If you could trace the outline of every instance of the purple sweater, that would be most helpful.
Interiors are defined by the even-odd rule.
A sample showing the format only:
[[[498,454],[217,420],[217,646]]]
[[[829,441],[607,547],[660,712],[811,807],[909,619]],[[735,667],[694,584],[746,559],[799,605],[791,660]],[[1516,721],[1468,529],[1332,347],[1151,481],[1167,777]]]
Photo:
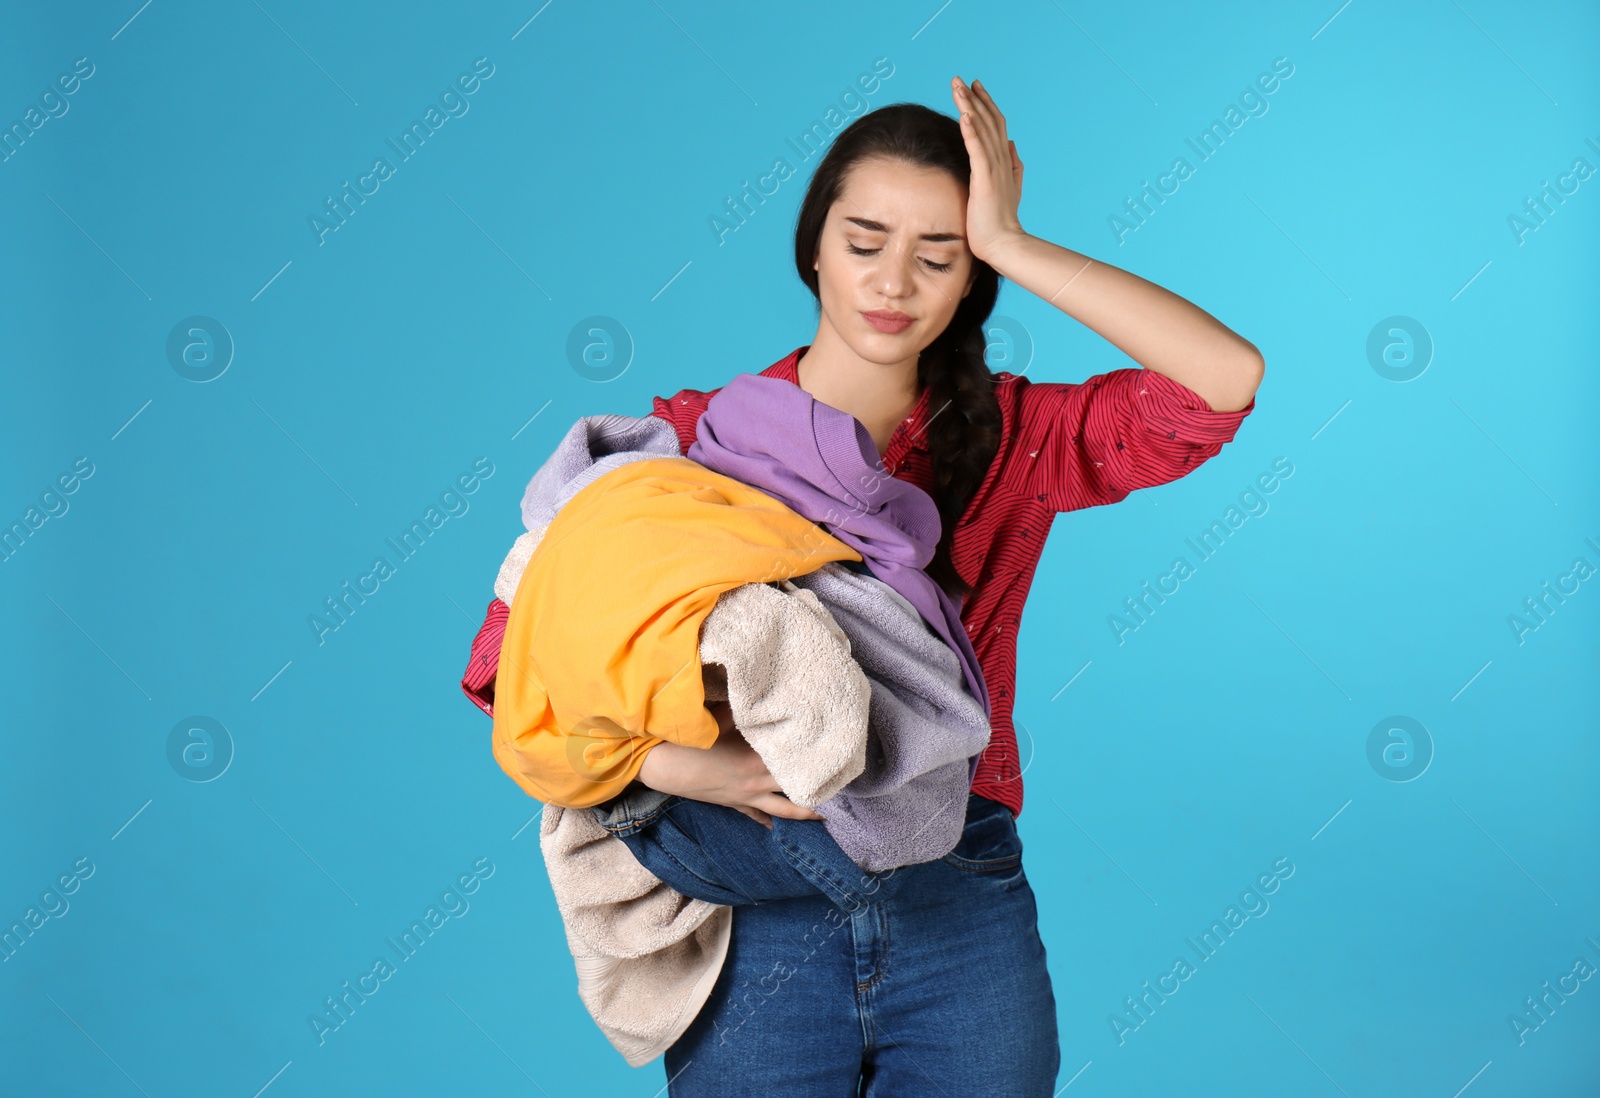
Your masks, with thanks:
[[[923,489],[889,475],[867,428],[853,416],[819,401],[792,381],[755,374],[740,374],[724,385],[708,403],[685,457],[773,496],[860,553],[873,574],[915,606],[924,620],[959,656],[969,690],[989,715],[992,710],[983,674],[955,602],[925,571],[935,552],[942,526],[936,503]]]

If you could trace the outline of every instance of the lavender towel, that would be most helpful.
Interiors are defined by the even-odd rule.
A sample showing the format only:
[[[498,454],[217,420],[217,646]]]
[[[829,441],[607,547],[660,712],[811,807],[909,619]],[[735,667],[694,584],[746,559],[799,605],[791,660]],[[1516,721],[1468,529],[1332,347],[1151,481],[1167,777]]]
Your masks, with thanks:
[[[790,380],[741,373],[720,389],[700,417],[696,438],[686,457],[773,496],[859,552],[875,575],[905,597],[960,658],[968,688],[989,716],[990,701],[983,674],[954,600],[925,572],[937,546],[943,524],[933,498],[915,485],[893,478],[885,468],[868,430],[854,416],[820,402]]]
[[[611,414],[585,416],[576,421],[526,486],[521,506],[525,529],[532,531],[549,525],[557,511],[582,489],[606,473],[629,462],[664,457],[683,457],[675,428],[668,421],[656,416],[635,417]]]
[[[866,768],[831,799],[815,806],[831,836],[851,859],[870,873],[934,860],[948,854],[962,838],[969,794],[979,755],[991,739],[988,715],[966,688],[957,654],[925,625],[913,606],[883,581],[857,573],[837,562],[828,562],[816,571],[791,578],[792,584],[817,596],[849,640],[851,654],[866,675],[870,690]]]

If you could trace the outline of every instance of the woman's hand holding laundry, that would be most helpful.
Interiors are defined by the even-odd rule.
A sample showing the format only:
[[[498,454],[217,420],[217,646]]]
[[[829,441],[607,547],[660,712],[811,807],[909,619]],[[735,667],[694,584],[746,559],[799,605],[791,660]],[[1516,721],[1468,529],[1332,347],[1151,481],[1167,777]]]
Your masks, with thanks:
[[[732,807],[771,829],[771,814],[799,820],[821,820],[825,817],[788,800],[760,757],[733,725],[731,710],[726,701],[706,703],[719,725],[719,737],[709,750],[662,741],[647,752],[638,777],[647,787],[672,795]]]

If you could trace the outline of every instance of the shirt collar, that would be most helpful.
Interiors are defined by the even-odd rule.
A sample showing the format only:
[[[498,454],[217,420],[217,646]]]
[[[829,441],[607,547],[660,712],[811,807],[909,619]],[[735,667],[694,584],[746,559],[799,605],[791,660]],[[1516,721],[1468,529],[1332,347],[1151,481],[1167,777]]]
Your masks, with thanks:
[[[925,451],[929,450],[926,428],[931,389],[924,386],[910,415],[898,426],[890,442],[890,449],[905,449]],[[797,362],[810,345],[802,345],[760,373],[764,376],[778,377],[798,385]]]

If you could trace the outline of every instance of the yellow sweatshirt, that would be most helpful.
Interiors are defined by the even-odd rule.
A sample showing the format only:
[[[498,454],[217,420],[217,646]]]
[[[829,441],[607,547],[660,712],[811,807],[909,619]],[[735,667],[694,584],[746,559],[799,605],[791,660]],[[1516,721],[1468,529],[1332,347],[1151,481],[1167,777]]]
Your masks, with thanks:
[[[684,457],[662,457],[629,462],[595,479],[556,512],[521,577],[506,623],[494,700],[493,752],[500,765],[531,797],[566,808],[584,808],[609,800],[637,776],[648,750],[663,741],[708,749],[718,737],[718,724],[706,705],[699,650],[700,627],[723,591],[751,582],[773,582],[810,573],[830,561],[861,560],[859,553],[777,499]]]

